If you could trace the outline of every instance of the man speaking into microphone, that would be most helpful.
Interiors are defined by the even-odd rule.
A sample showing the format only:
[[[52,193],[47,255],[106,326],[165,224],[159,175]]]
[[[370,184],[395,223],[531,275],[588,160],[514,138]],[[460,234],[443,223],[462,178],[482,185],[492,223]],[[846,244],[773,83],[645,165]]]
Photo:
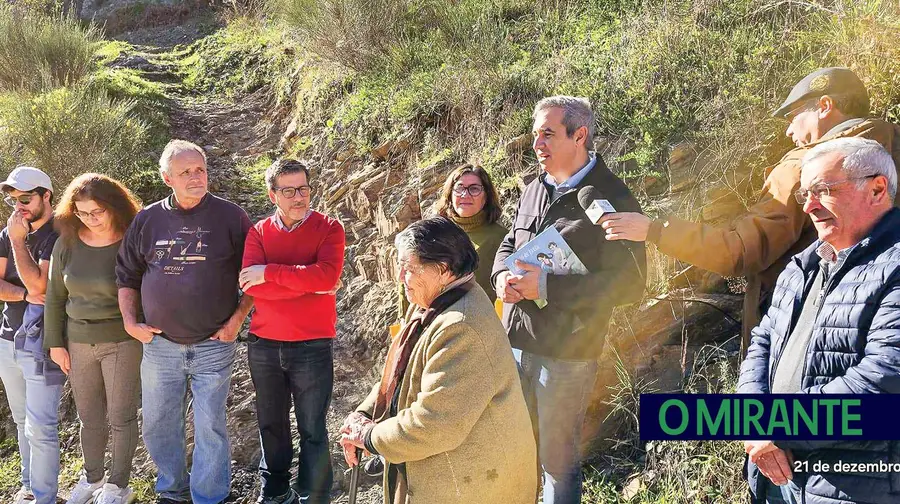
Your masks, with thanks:
[[[588,399],[593,388],[612,310],[615,306],[638,301],[643,291],[646,266],[644,243],[606,240],[604,231],[585,210],[606,207],[606,211],[641,212],[639,203],[622,181],[609,171],[600,157],[589,151],[595,131],[595,118],[587,99],[565,96],[555,96],[540,100],[533,113],[533,145],[541,170],[541,175],[526,187],[520,199],[512,227],[498,248],[491,278],[498,298],[503,301],[503,323],[511,342],[539,443],[539,456],[543,472],[543,503],[548,504],[581,503],[581,461],[579,452],[580,434]],[[540,265],[517,262],[522,274],[511,272],[504,261],[549,227],[554,227],[588,270],[586,275],[555,275],[542,269]]]

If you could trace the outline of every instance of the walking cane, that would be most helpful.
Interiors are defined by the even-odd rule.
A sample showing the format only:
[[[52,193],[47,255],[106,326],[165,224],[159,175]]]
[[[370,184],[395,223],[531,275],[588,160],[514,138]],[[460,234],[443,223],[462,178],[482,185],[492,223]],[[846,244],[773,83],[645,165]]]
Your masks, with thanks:
[[[362,463],[363,450],[360,448],[356,448],[357,464],[351,468],[349,490],[349,504],[356,504],[360,470]]]

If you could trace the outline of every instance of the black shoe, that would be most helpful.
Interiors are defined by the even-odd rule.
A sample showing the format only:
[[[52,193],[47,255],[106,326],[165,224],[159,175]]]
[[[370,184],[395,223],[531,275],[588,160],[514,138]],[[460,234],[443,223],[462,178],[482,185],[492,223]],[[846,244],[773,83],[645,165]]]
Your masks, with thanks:
[[[291,489],[286,493],[280,496],[272,497],[268,497],[260,495],[257,500],[257,504],[298,504],[298,497],[295,491]]]
[[[375,456],[364,464],[363,471],[369,476],[379,476],[383,474],[384,470],[384,462],[382,456]]]
[[[176,500],[168,498],[161,497],[157,499],[157,504],[191,504],[191,501],[186,501]]]

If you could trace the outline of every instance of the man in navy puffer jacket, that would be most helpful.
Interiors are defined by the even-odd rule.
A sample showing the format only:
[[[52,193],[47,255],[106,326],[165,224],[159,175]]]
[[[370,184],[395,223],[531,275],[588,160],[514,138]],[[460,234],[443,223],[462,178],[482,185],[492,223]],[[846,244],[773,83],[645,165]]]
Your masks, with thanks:
[[[797,199],[812,220],[820,239],[793,259],[778,279],[771,306],[760,325],[754,329],[746,360],[742,363],[738,393],[786,393],[841,394],[900,393],[900,210],[892,207],[897,188],[897,171],[889,153],[875,141],[853,138],[833,140],[815,147],[804,157]],[[792,473],[789,460],[808,460],[810,469],[814,462],[900,462],[900,445],[890,441],[777,441],[754,441],[744,443],[749,456],[747,475],[755,502],[825,504],[883,504],[900,502],[900,473]]]

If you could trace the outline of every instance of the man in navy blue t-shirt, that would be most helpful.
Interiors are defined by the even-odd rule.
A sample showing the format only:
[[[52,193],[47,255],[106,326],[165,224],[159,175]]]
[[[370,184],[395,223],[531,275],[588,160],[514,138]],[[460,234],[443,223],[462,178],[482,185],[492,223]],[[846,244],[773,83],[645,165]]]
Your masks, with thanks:
[[[143,426],[142,433],[145,444],[158,469],[156,488],[160,503],[220,504],[229,495],[231,474],[230,449],[226,424],[226,404],[235,352],[235,339],[253,304],[252,297],[239,295],[238,280],[245,240],[252,223],[239,206],[208,193],[206,154],[198,145],[182,140],[173,140],[166,146],[160,160],[161,175],[174,194],[141,210],[131,223],[122,242],[116,266],[119,303],[127,333],[145,345],[141,367]],[[189,473],[186,460],[185,429],[186,392],[189,385],[192,393],[195,431],[192,467]]]
[[[59,468],[58,409],[65,377],[55,368],[43,354],[34,354],[23,348],[25,336],[15,337],[23,322],[23,317],[29,304],[42,305],[47,284],[51,252],[58,235],[53,229],[52,184],[49,176],[37,168],[21,166],[14,169],[0,185],[5,201],[14,210],[0,234],[0,300],[5,302],[0,328],[0,374],[14,420],[17,426],[19,448],[22,459],[22,485],[13,503],[56,504]],[[25,430],[26,418],[30,429]]]

